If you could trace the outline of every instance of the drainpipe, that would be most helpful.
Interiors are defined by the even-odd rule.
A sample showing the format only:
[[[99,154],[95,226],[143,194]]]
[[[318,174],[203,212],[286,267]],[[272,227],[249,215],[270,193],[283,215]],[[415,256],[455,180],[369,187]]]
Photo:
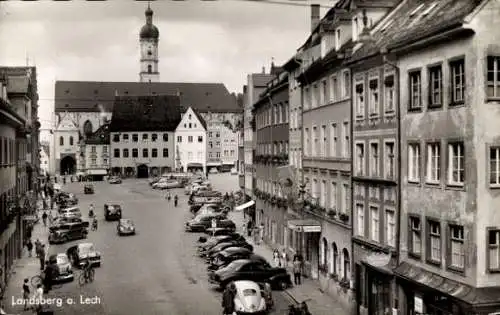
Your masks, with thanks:
[[[401,185],[402,181],[401,167],[401,156],[402,152],[401,145],[401,109],[400,104],[401,104],[400,81],[400,68],[395,64],[391,62],[387,58],[387,49],[383,48],[380,52],[383,57],[383,64],[388,64],[394,68],[397,80],[397,88],[395,92],[397,92],[397,105],[396,114],[397,126],[396,130],[397,142],[397,152],[398,156],[397,163],[397,168],[398,172],[397,179],[397,200],[398,222],[398,226],[396,232],[396,248],[397,262],[399,265],[400,259],[400,250],[401,246],[400,241],[401,236],[402,222],[403,222],[401,213],[402,195],[402,189]],[[396,297],[400,296],[397,291],[397,286],[396,285]],[[395,310],[400,305],[393,305]]]

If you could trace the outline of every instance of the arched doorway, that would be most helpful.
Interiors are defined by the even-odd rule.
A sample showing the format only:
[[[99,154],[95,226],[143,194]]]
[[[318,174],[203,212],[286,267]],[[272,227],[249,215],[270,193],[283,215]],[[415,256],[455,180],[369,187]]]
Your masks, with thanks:
[[[157,167],[152,167],[151,170],[151,175],[155,177],[159,176],[159,168]]]
[[[76,159],[71,156],[66,156],[60,160],[60,174],[65,175],[75,174],[76,170]]]
[[[134,174],[134,168],[130,167],[126,167],[125,170],[125,176],[128,177],[132,177]]]
[[[147,165],[144,164],[140,164],[142,165],[137,166],[137,178],[147,178],[149,177],[149,173]]]

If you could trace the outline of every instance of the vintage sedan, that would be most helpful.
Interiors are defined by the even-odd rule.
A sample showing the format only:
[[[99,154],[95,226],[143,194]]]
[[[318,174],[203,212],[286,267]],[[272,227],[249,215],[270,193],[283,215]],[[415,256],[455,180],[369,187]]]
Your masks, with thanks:
[[[248,249],[240,247],[230,247],[226,249],[219,252],[213,257],[209,263],[208,270],[213,270],[222,265],[227,265],[229,262],[240,259],[248,259],[252,255],[252,251]]]
[[[82,267],[88,260],[92,266],[101,266],[101,253],[96,250],[93,243],[80,243],[76,245],[69,248],[66,253],[70,260],[73,266],[78,267]]]
[[[218,285],[222,288],[225,288],[230,282],[238,280],[249,280],[257,282],[268,282],[272,288],[285,289],[292,285],[291,278],[290,276],[284,268],[276,268],[257,262],[250,260],[235,260],[227,266],[216,271],[209,273],[209,282]]]
[[[94,186],[91,184],[85,184],[84,187],[84,194],[94,194]]]
[[[58,254],[50,255],[48,260],[49,264],[54,264],[57,268],[57,273],[54,275],[53,280],[55,282],[64,282],[68,281],[69,282],[74,280],[74,276],[71,263],[66,253],[59,253]]]
[[[158,189],[162,190],[167,189],[182,188],[183,186],[183,185],[180,181],[176,180],[161,180],[156,183],[152,185],[153,190],[154,189]]]
[[[215,271],[224,268],[234,261],[242,259],[247,259],[253,261],[258,262],[270,267],[268,261],[262,256],[250,252],[249,254],[244,253],[240,253],[228,254],[223,257],[225,258],[212,260],[212,263],[207,267],[207,271]],[[242,248],[237,248],[240,249]]]
[[[61,243],[65,243],[74,240],[87,238],[88,232],[89,222],[83,221],[79,222],[75,222],[63,223],[51,226],[49,229],[49,234],[48,238],[49,244]]]
[[[125,235],[135,235],[136,231],[134,223],[131,219],[120,219],[118,224],[117,227],[117,231],[118,235],[122,236]]]
[[[121,177],[117,176],[111,176],[108,181],[110,185],[111,184],[121,184],[122,182],[122,181]]]
[[[229,235],[235,232],[236,228],[236,226],[234,225],[229,225],[225,227],[219,227],[211,228],[213,227],[208,228],[205,230],[205,234],[212,236]]]
[[[210,213],[212,214],[202,214],[198,215],[193,219],[185,223],[185,231],[190,232],[203,232],[208,228],[212,226],[212,220],[216,221],[217,226],[219,226],[219,224],[225,224],[220,222],[224,221],[226,217],[222,214]]]
[[[104,210],[105,220],[108,221],[113,221],[120,220],[122,217],[122,209],[120,205],[116,204],[105,204],[104,206]]]
[[[207,252],[205,258],[206,256],[206,263],[210,263],[211,260],[220,252],[226,249],[233,247],[244,248],[253,251],[253,245],[249,244],[245,241],[246,242],[238,241],[228,241],[230,242],[221,243],[216,246]]]
[[[238,175],[238,172],[236,168],[232,168],[230,172],[231,175]]]
[[[78,204],[78,198],[74,195],[76,194],[64,192],[61,192],[57,194],[55,200],[59,207],[62,208],[70,206],[73,206]]]
[[[269,302],[266,299],[265,295],[259,284],[253,281],[245,280],[240,280],[238,281],[234,281],[233,283],[236,289],[236,293],[234,299],[235,312],[237,315],[250,314],[267,314]]]
[[[201,253],[209,250],[214,247],[218,244],[226,242],[235,241],[245,242],[246,240],[243,236],[237,233],[233,233],[229,235],[219,236],[212,237],[207,240],[198,246],[198,253]]]

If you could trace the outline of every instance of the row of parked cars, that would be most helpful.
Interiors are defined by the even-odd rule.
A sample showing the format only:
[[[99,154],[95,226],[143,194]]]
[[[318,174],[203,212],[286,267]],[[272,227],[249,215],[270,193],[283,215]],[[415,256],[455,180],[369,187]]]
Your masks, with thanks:
[[[236,224],[226,217],[230,209],[222,202],[204,202],[197,199],[198,202],[191,202],[190,211],[194,217],[185,224],[185,231],[190,232],[200,232],[206,234],[198,239],[198,255],[207,265],[208,281],[219,289],[224,289],[230,284],[234,284],[236,291],[234,302],[235,309],[237,314],[265,314],[273,308],[273,302],[271,293],[266,291],[266,287],[272,289],[285,289],[293,285],[291,279],[285,268],[273,268],[265,258],[254,253],[253,245],[249,244],[244,237],[236,232]],[[198,197],[205,197],[203,192],[199,192],[192,195],[194,199]],[[218,195],[222,199],[222,193]]]

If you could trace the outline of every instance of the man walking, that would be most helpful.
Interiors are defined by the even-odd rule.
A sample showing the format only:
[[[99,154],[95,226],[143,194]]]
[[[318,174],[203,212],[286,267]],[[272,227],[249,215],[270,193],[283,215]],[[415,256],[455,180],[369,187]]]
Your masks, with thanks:
[[[45,268],[45,246],[43,243],[41,246],[39,259],[40,263],[40,270],[42,270],[42,272]]]
[[[302,265],[298,257],[299,256],[295,256],[293,262],[293,267],[294,281],[295,285],[300,285],[301,283],[301,273]]]
[[[26,242],[26,245],[28,253],[28,257],[32,257],[33,242],[32,244],[31,239],[28,238]]]

